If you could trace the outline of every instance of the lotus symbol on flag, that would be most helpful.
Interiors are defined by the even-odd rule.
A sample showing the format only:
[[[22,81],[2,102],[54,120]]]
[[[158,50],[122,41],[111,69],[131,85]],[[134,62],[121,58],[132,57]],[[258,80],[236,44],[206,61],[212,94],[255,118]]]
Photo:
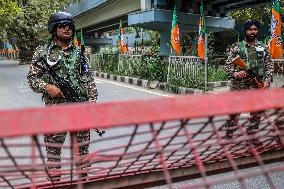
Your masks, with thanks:
[[[177,35],[173,35],[172,38],[173,39],[175,44],[179,44],[179,34]]]
[[[276,46],[281,46],[281,36],[278,36],[276,33],[277,28],[279,24],[279,23],[277,19],[274,15],[273,13],[272,16],[272,22],[271,26],[272,34],[272,38],[276,39]]]
[[[277,19],[273,13],[272,15],[272,23],[271,28],[273,32],[274,33],[275,33],[278,25],[279,24]]]
[[[201,33],[198,38],[198,43],[201,43],[203,39],[203,35]]]

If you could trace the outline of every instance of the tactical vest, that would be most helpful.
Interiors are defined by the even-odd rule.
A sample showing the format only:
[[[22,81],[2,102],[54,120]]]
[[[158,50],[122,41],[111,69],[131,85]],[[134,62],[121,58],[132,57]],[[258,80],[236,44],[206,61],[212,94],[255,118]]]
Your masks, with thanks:
[[[60,50],[53,54],[53,57],[49,57],[48,52],[46,53],[46,57],[44,57],[49,59],[49,63],[51,58],[54,63],[56,64],[50,66],[55,71],[57,75],[63,78],[71,84],[73,88],[77,91],[78,97],[79,95],[82,100],[83,101],[87,101],[88,76],[85,74],[81,75],[79,71],[80,71],[79,56],[79,52],[78,48],[76,48],[71,51],[69,55],[66,55]],[[51,98],[48,94],[44,93],[43,98],[47,101],[52,104],[55,103],[61,103],[65,100],[61,98]],[[42,79],[47,83],[52,84],[56,84],[52,77],[47,73],[44,73]]]
[[[265,48],[264,48],[262,43],[260,41],[255,47],[251,48],[247,48],[244,41],[240,42],[239,41],[240,52],[240,56],[246,63],[249,69],[253,69],[260,79],[262,79],[264,78],[265,70]]]

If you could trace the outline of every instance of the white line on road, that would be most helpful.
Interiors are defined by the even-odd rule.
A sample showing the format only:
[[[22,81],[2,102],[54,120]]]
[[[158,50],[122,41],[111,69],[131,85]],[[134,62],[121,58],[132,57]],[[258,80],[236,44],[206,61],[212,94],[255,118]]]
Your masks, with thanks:
[[[119,86],[122,86],[123,87],[132,89],[145,92],[161,96],[168,97],[172,97],[174,96],[160,93],[147,90],[138,88],[136,87],[129,86],[122,84],[121,84],[114,82],[105,80],[97,79],[96,77],[95,81],[100,81],[97,83],[101,82],[104,83],[102,82],[108,83]]]

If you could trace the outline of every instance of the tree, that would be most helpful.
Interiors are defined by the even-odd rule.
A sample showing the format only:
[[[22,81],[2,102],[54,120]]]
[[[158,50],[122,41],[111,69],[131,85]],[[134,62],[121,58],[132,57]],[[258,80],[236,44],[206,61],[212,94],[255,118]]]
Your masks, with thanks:
[[[1,16],[9,14],[17,13],[19,10],[19,8],[17,2],[16,2],[12,0],[0,0],[0,14]]]
[[[242,23],[250,19],[255,19],[259,20],[262,24],[269,24],[271,19],[271,3],[270,3],[268,4],[267,4],[252,8],[245,8],[234,10],[229,13],[230,16],[235,19],[237,23]]]
[[[61,1],[53,0],[16,0],[18,1],[10,0],[0,0],[0,2],[5,2],[8,6],[4,8],[7,9],[8,15],[4,12],[4,17],[2,18],[4,21],[1,25],[3,29],[3,36],[6,35],[7,39],[16,38],[16,44],[19,50],[19,58],[21,63],[30,62],[34,51],[36,47],[44,43],[48,38],[47,25],[48,19],[50,15],[57,11],[62,10],[72,3],[77,2],[76,0],[59,0]]]
[[[5,26],[6,26],[9,19],[10,18],[14,17],[20,10],[18,5],[17,2],[16,2],[12,0],[0,0],[0,29],[1,27],[0,34],[0,38],[2,41],[7,39],[5,30]]]

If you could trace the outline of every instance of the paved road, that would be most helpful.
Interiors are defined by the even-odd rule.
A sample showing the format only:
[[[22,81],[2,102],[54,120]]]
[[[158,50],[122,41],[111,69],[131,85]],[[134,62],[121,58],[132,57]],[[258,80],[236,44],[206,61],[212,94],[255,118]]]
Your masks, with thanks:
[[[29,65],[18,65],[18,63],[14,61],[5,61],[1,60],[0,63],[0,109],[26,108],[31,107],[39,107],[44,106],[41,100],[41,95],[36,93],[32,92],[28,85],[26,77],[28,71]],[[172,96],[171,94],[167,94],[163,92],[152,90],[147,90],[141,87],[137,87],[132,85],[121,84],[118,82],[114,82],[97,78],[96,81],[97,86],[99,95],[98,99],[98,103],[103,102],[118,101],[140,99],[158,98],[159,97]]]
[[[17,108],[34,107],[43,106],[40,95],[32,92],[29,87],[27,83],[26,74],[27,76],[27,70],[28,66],[26,65],[18,65],[17,62],[5,61],[0,61],[0,109],[12,109]]]

